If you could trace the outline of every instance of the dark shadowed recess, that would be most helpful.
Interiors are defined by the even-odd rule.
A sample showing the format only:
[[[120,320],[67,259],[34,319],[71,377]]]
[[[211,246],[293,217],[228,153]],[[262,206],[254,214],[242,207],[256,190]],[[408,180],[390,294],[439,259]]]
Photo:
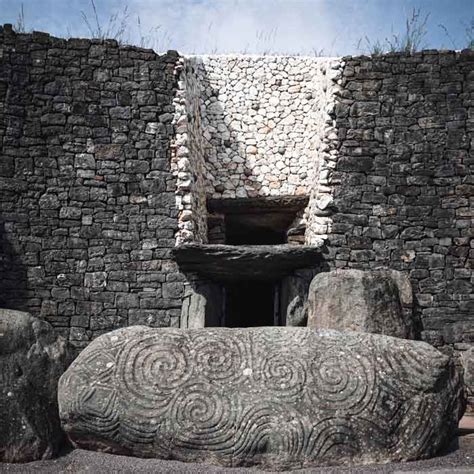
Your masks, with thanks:
[[[224,228],[224,238],[225,244],[234,245],[274,245],[287,243],[287,233],[295,219],[298,212],[303,211],[309,201],[307,196],[284,196],[278,197],[241,198],[233,199],[211,199],[206,203],[211,219],[216,220],[220,217]]]

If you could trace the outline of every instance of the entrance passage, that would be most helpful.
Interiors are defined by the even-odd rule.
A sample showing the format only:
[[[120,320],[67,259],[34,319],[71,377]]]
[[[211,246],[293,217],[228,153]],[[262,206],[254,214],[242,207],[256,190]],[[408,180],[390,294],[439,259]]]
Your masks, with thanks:
[[[304,244],[305,225],[302,219],[303,212],[308,202],[308,197],[302,196],[291,196],[273,197],[223,199],[219,200],[213,199],[207,201],[208,217],[208,240],[209,244],[246,245],[280,245],[289,243],[294,244]]]
[[[289,212],[272,212],[270,213],[250,213],[230,214],[225,217],[225,223],[226,243],[232,245],[272,245],[283,244],[287,242],[287,231],[291,224],[295,218],[295,213]]]
[[[275,307],[276,293],[278,286],[275,282],[261,281],[240,281],[230,283],[225,285],[225,302],[223,326],[230,327],[243,327],[272,326],[278,324],[278,308]]]

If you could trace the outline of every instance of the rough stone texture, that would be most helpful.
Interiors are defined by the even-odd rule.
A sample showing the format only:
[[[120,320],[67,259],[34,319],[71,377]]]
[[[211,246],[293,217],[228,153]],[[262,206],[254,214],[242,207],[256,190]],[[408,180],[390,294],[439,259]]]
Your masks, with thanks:
[[[325,211],[330,222],[327,241],[328,251],[327,260],[333,268],[374,269],[382,266],[401,271],[409,275],[414,291],[416,315],[421,322],[421,335],[424,340],[438,346],[462,351],[471,347],[474,341],[473,246],[473,210],[474,131],[473,108],[474,51],[425,51],[411,55],[399,53],[370,58],[364,57],[344,58],[344,66],[337,83],[336,102],[331,114],[336,132],[328,145],[334,155],[334,168],[328,177],[332,200]]]
[[[471,348],[463,352],[461,360],[463,368],[464,373],[463,377],[466,390],[467,394],[467,408],[470,413],[474,415],[474,347]]]
[[[328,251],[326,258],[330,267],[369,269],[387,267],[408,274],[414,290],[416,329],[426,341],[449,350],[463,351],[472,346],[474,330],[472,324],[472,213],[472,80],[473,52],[424,51],[413,55],[391,54],[373,58],[361,57],[336,59],[314,63],[314,75],[305,76],[300,84],[310,88],[309,76],[320,92],[310,99],[312,126],[302,138],[312,157],[308,165],[311,172],[303,194],[311,196],[303,219],[306,225],[305,242],[310,245],[321,238],[327,239]],[[242,96],[241,85],[258,83],[258,97],[266,100],[281,92],[271,76],[255,81],[254,69],[270,67],[278,71],[280,61],[289,61],[295,58],[226,57],[185,58],[183,87],[188,97],[182,107],[183,138],[183,150],[191,171],[182,179],[192,177],[186,200],[200,204],[179,214],[190,232],[182,240],[206,242],[205,198],[240,197],[233,187],[246,196],[251,195],[248,181],[258,175],[253,145],[241,147],[234,155],[227,136],[232,120],[243,121],[252,110],[250,96]],[[213,189],[201,175],[205,172],[223,181]],[[233,78],[227,70],[231,65],[240,73]],[[246,137],[244,132],[230,130],[236,138]],[[220,150],[207,169],[207,163],[215,150]],[[305,57],[297,64],[304,69]],[[295,80],[290,70],[287,81]],[[318,74],[325,68],[325,80]],[[314,142],[311,133],[319,135]],[[223,126],[212,127],[213,121]],[[286,138],[296,137],[291,131]]]
[[[14,34],[9,27],[0,32],[0,306],[26,310],[45,318],[79,348],[107,330],[138,323],[159,326],[179,326],[185,282],[170,252],[176,241],[208,243],[206,199],[310,196],[307,208],[295,226],[306,231],[291,238],[312,245],[326,238],[328,267],[368,269],[387,267],[408,274],[414,289],[416,318],[423,339],[446,350],[466,351],[474,342],[472,275],[473,250],[473,52],[424,51],[420,53],[334,59],[291,57],[216,56],[183,58],[171,52],[164,55],[134,47],[118,47],[115,41],[61,40],[43,33]],[[222,242],[222,222],[217,221],[212,238]]]
[[[194,242],[207,243],[206,214],[206,198],[239,198],[263,196],[309,195],[310,185],[317,175],[322,136],[327,132],[326,115],[327,96],[331,96],[332,79],[340,60],[328,58],[229,55],[225,56],[200,56],[183,58],[181,64],[181,82],[179,113],[175,120],[177,125],[175,172],[179,191],[178,204],[180,210],[178,242]]]
[[[411,300],[411,288],[407,277],[395,271],[366,271],[349,269],[320,273],[315,276],[310,285],[308,297],[308,326],[320,329],[332,329],[342,331],[357,331],[374,333],[409,339],[414,337],[411,314],[404,314],[404,304],[409,307]],[[400,288],[399,281],[406,284]],[[395,278],[391,276],[398,273]]]
[[[282,307],[286,308],[285,313],[285,326],[307,326],[308,314],[308,294],[311,281],[318,270],[314,269],[308,269],[306,270],[297,270],[291,275],[286,276],[282,281],[281,290]]]
[[[106,334],[95,340],[80,355],[59,381],[60,414],[64,429],[76,447],[108,451],[121,454],[232,466],[253,465],[274,470],[332,464],[360,464],[417,459],[432,456],[451,440],[463,410],[460,381],[452,360],[427,344],[377,335],[317,331],[307,328],[275,328],[178,330],[131,327]]]
[[[170,169],[173,103],[176,87],[175,68],[178,56],[172,52],[160,56],[152,51],[131,47],[119,47],[115,41],[65,40],[38,33],[18,34],[0,28],[0,306],[29,311],[46,319],[78,348],[85,347],[92,338],[112,329],[136,323],[158,326],[178,325],[181,308],[180,288],[183,280],[171,255],[177,228],[177,212],[175,206],[175,182]]]
[[[64,438],[59,422],[57,395],[57,384],[69,361],[66,340],[57,335],[51,325],[27,313],[0,308],[0,462],[25,462],[50,458],[56,454],[61,446]]]
[[[317,246],[262,245],[256,246],[209,245],[200,244],[184,244],[175,248],[173,252],[181,270],[188,272],[197,272],[201,275],[220,280],[265,279],[278,279],[299,268],[315,266],[322,261],[322,249]]]

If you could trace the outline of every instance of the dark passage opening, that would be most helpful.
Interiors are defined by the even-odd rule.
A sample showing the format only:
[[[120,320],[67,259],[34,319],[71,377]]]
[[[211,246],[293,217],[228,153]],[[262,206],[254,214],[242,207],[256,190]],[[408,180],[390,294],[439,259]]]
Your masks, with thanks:
[[[287,230],[295,218],[295,213],[275,212],[270,213],[238,214],[230,214],[225,217],[226,239],[226,243],[232,245],[270,245],[283,244],[287,242]]]
[[[274,245],[290,243],[297,244],[304,244],[304,238],[305,226],[302,220],[303,211],[307,204],[309,198],[302,196],[285,196],[279,197],[242,198],[215,200],[207,200],[208,216],[208,241],[212,244],[245,245]]]
[[[275,293],[277,290],[277,286],[274,282],[262,281],[239,281],[230,283],[225,286],[225,291],[224,326],[229,327],[244,327],[271,326],[275,324],[277,313],[275,306]]]

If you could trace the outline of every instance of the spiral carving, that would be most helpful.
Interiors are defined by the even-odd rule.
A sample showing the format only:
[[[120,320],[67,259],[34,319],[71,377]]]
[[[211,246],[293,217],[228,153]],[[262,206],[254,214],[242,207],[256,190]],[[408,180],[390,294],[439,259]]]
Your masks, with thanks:
[[[225,335],[215,334],[211,337],[205,334],[198,334],[193,340],[195,348],[196,359],[195,359],[197,371],[210,381],[231,384],[239,383],[245,375],[244,371],[247,366],[247,346],[246,341],[241,338],[236,338],[229,335]]]
[[[306,370],[302,361],[288,353],[279,352],[271,354],[262,361],[261,370],[262,381],[265,387],[269,390],[274,392],[277,397],[286,400],[294,400],[301,396],[306,384]]]
[[[125,345],[119,354],[116,371],[116,377],[120,379],[119,388],[124,399],[131,404],[153,411],[166,407],[175,390],[188,381],[192,374],[189,350],[182,334],[176,332],[164,335],[154,334],[138,339],[133,339]]]
[[[311,395],[322,409],[331,411],[342,410],[351,414],[363,412],[375,394],[375,373],[369,362],[361,355],[353,351],[346,351],[342,350],[337,353],[322,354],[311,362],[310,368],[313,379],[311,390]]]
[[[173,436],[177,447],[187,450],[199,450],[205,444],[210,451],[231,452],[233,447],[238,403],[233,398],[214,391],[212,386],[206,383],[191,383],[182,388],[170,402],[169,413],[170,426],[169,431]]]
[[[147,329],[142,327],[113,332],[93,342],[75,361],[61,379],[59,386],[60,411],[64,428],[77,446],[111,451],[139,456],[216,463],[223,466],[244,466],[255,465],[272,470],[336,463],[396,460],[403,456],[411,458],[430,453],[444,442],[445,426],[457,426],[456,414],[447,420],[448,407],[457,406],[457,379],[447,380],[446,358],[427,346],[419,347],[415,343],[370,335],[323,332],[305,328],[206,329],[199,330]],[[421,381],[411,382],[414,374]]]

